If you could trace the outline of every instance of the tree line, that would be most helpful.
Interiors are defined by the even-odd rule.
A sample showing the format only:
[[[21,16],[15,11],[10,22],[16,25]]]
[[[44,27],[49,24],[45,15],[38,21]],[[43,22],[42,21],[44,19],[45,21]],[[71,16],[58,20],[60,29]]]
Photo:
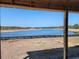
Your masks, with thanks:
[[[25,29],[23,27],[19,27],[11,26],[0,26],[0,29],[3,30],[9,30],[20,29]]]
[[[3,30],[8,30],[21,29],[53,29],[58,28],[63,29],[64,27],[65,26],[53,27],[54,26],[48,27],[22,27],[10,26],[0,26],[0,29]],[[72,25],[68,25],[68,28],[71,29],[79,29],[79,24],[76,24]]]
[[[76,24],[72,25],[67,26],[71,29],[79,29],[79,24]]]

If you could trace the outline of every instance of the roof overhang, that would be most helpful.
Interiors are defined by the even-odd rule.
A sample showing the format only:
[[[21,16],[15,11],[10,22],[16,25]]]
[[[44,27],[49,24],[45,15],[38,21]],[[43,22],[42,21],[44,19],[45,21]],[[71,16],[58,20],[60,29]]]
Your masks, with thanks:
[[[50,10],[48,11],[55,10],[53,11],[57,10],[62,11],[68,10],[69,11],[79,12],[79,0],[0,0],[0,6],[7,7],[21,8],[28,9],[32,9],[36,10],[34,9],[41,10]]]

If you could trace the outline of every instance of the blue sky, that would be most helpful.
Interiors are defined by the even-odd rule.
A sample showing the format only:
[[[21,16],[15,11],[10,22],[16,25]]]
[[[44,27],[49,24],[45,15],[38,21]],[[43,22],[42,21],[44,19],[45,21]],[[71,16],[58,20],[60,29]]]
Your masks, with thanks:
[[[32,10],[28,10],[13,8],[8,8],[0,7],[1,15],[1,20],[0,18],[1,24],[1,26],[15,26],[28,27],[42,27],[55,26],[63,26],[64,24],[64,13],[62,12],[50,12],[46,11]],[[79,24],[79,13],[70,13],[69,16],[69,25],[78,24]]]

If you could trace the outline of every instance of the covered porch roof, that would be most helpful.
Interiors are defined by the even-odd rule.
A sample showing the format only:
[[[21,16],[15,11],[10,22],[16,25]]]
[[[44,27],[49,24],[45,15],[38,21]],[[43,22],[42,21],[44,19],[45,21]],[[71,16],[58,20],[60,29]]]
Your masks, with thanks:
[[[47,9],[60,10],[64,10],[75,11],[79,11],[79,0],[0,0],[0,4],[7,4],[11,5],[15,5],[19,6],[17,5],[21,6],[32,7],[42,9]]]

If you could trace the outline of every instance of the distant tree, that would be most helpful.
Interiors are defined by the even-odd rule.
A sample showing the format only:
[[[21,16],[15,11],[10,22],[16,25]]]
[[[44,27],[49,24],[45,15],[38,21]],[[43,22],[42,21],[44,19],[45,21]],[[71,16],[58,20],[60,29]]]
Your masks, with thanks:
[[[69,26],[68,24],[68,28],[71,29],[74,27],[70,25]]]
[[[79,25],[78,24],[75,24],[74,23],[73,28],[78,29],[79,27]]]

